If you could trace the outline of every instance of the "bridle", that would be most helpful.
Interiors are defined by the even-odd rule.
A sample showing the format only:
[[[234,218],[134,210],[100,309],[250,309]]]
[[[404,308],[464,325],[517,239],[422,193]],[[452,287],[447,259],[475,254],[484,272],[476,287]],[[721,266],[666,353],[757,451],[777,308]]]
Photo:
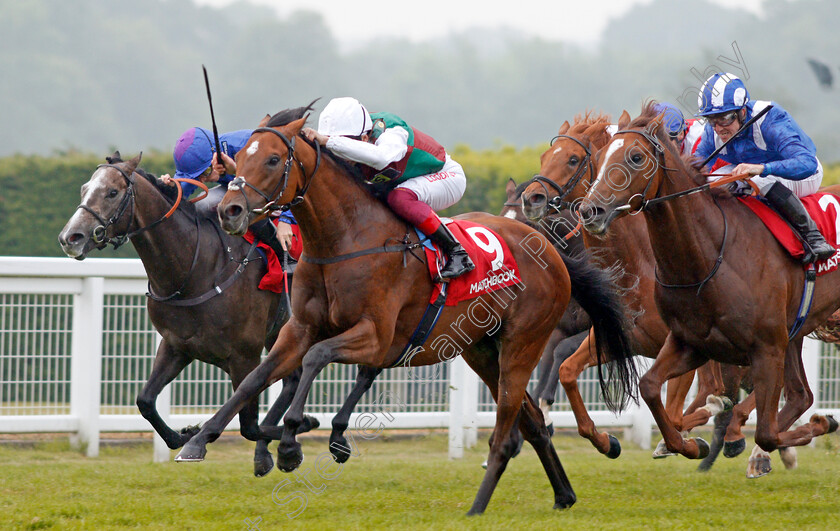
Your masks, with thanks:
[[[253,130],[252,135],[263,132],[271,133],[280,138],[287,148],[287,157],[285,162],[282,176],[272,192],[268,194],[247,182],[244,177],[240,175],[234,178],[228,185],[228,190],[241,192],[245,201],[247,211],[259,215],[275,211],[285,211],[302,202],[315,174],[321,165],[321,155],[320,144],[314,142],[316,153],[316,163],[311,175],[307,177],[304,165],[295,155],[295,143],[296,137],[287,138],[284,134],[274,128],[266,127],[261,127]],[[302,178],[305,184],[291,201],[282,205],[276,205],[277,199],[283,195],[288,185],[289,176],[294,163],[298,165]],[[252,208],[244,191],[244,187],[249,188],[266,200],[266,204],[261,208]]]
[[[662,282],[659,278],[655,267],[654,271],[655,281],[664,288],[697,288],[697,296],[708,281],[709,282],[719,269],[724,257],[724,250],[726,245],[728,233],[728,224],[725,212],[716,199],[713,195],[713,201],[721,213],[724,221],[723,238],[718,256],[710,271],[702,281],[684,284],[670,284]],[[650,206],[708,189],[712,186],[708,183],[686,190],[665,196],[647,199],[647,193],[654,179],[651,175],[643,192],[630,197],[626,205],[621,206],[615,209],[616,211],[632,209],[631,203],[635,197],[641,196],[641,203],[638,209],[630,214],[648,210]],[[632,133],[640,135],[650,142],[657,155],[657,168],[661,168],[665,171],[676,171],[676,168],[670,168],[665,165],[665,149],[656,137],[645,130],[626,129],[617,131],[614,135]]]
[[[575,206],[571,203],[563,200],[577,185],[581,180],[587,168],[590,170],[590,174],[594,174],[594,170],[591,158],[591,152],[588,146],[576,138],[571,136],[561,134],[554,137],[550,142],[550,147],[560,138],[564,138],[572,140],[582,147],[585,151],[585,155],[571,179],[562,187],[550,179],[542,175],[538,174],[533,177],[530,183],[537,182],[541,184],[548,196],[548,190],[547,185],[554,189],[558,195],[548,201],[548,205],[558,212],[563,209],[571,209]],[[509,206],[506,202],[505,206]]]
[[[112,216],[107,220],[85,204],[78,205],[77,209],[85,210],[93,216],[100,224],[92,229],[91,238],[100,250],[110,244],[116,249],[127,242],[132,237],[156,226],[171,216],[177,209],[183,197],[181,186],[176,186],[178,195],[170,210],[159,219],[146,226],[111,237],[107,236],[107,229],[119,221],[130,205],[132,216],[135,208],[135,192],[134,188],[135,182],[132,175],[131,176],[116,164],[99,164],[96,169],[105,168],[112,168],[118,171],[126,181],[127,185],[124,195]],[[175,179],[175,181],[185,181],[201,187],[205,194],[190,200],[193,202],[203,199],[209,191],[204,183],[191,179]]]

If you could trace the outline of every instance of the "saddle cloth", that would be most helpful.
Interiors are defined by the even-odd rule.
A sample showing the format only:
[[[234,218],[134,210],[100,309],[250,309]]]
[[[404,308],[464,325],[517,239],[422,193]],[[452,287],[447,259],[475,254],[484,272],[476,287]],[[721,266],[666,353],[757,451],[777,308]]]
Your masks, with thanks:
[[[521,282],[517,263],[507,244],[498,234],[486,227],[469,221],[445,219],[442,220],[465,249],[476,266],[474,270],[449,281],[446,306],[453,306],[463,301],[478,297],[483,294],[511,286]],[[444,263],[444,255],[437,246],[433,247],[427,237],[421,233],[421,238],[425,239],[424,248],[431,277],[435,279]],[[429,301],[434,302],[440,292],[441,284],[436,284]]]
[[[816,193],[800,199],[828,243],[837,249],[840,248],[840,233],[838,225],[840,221],[840,197],[826,193]],[[761,219],[777,240],[788,252],[791,256],[798,259],[804,256],[804,249],[801,240],[791,227],[773,210],[763,202],[753,197],[739,197],[739,199]],[[834,270],[840,265],[840,249],[832,258],[816,263],[817,275],[825,274]]]
[[[258,249],[262,251],[264,260],[267,266],[267,272],[262,278],[258,287],[263,290],[271,291],[277,293],[285,293],[289,287],[285,272],[283,269],[283,264],[271,247],[259,240],[257,244]],[[290,258],[298,260],[302,252],[302,243],[298,225],[292,223],[293,238],[289,253]],[[250,228],[243,236],[249,243],[253,243],[255,237]]]

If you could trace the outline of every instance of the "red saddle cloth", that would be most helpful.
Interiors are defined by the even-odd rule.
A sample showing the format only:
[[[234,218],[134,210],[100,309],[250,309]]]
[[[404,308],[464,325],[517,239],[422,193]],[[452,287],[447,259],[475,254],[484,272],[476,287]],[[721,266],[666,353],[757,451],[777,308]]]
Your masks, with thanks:
[[[800,199],[828,243],[837,249],[840,245],[838,226],[840,222],[840,197],[827,193],[816,193]],[[795,258],[801,258],[804,254],[802,242],[789,225],[774,211],[764,203],[753,197],[739,197],[739,200],[752,210],[760,218],[783,247]],[[840,250],[832,258],[816,263],[817,275],[823,275],[836,269],[840,263]]]
[[[446,306],[453,306],[463,301],[478,297],[483,294],[521,283],[517,264],[507,244],[498,234],[486,227],[472,222],[460,220],[448,220],[447,226],[465,249],[476,266],[474,270],[449,281],[447,291]],[[440,250],[435,246],[435,251],[424,246],[431,277],[436,278],[444,259]],[[438,296],[441,286],[437,284],[429,301],[434,302]]]
[[[267,259],[267,272],[262,278],[259,285],[259,289],[271,291],[277,293],[284,293],[287,289],[287,282],[286,275],[283,269],[283,264],[271,247],[259,240],[257,246],[264,251]],[[289,250],[289,256],[295,260],[298,260],[302,252],[302,244],[299,227],[295,224],[291,224],[293,233],[292,244]],[[255,237],[250,228],[243,236],[249,243],[253,243]],[[273,220],[272,223],[276,224]]]

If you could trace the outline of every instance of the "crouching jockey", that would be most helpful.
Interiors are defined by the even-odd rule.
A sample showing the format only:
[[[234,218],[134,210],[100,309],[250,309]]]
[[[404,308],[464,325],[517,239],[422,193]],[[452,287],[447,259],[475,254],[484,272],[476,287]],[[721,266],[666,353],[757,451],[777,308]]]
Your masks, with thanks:
[[[467,253],[434,211],[452,206],[463,196],[466,185],[466,177],[460,164],[450,158],[443,147],[429,136],[411,127],[396,115],[384,112],[370,114],[360,102],[350,97],[332,99],[321,113],[317,131],[307,127],[302,131],[306,138],[324,146],[337,156],[357,164],[369,182],[383,186],[387,189],[387,203],[398,216],[417,227],[439,245],[448,258],[446,264],[440,271],[438,281],[446,281],[473,270],[475,266]]]
[[[217,156],[211,131],[203,128],[193,127],[186,131],[177,141],[173,154],[176,169],[175,178],[187,178],[207,183],[216,182],[220,185],[210,189],[207,196],[196,203],[196,210],[203,216],[216,217],[216,208],[227,190],[227,186],[235,176],[235,164],[233,160],[237,152],[245,146],[252,133],[250,129],[221,134],[219,138],[222,154],[221,161]],[[285,212],[280,217],[280,222],[274,225],[266,218],[257,221],[249,227],[255,236],[273,249],[282,265],[289,258],[284,255],[290,247],[293,233],[291,225],[296,223],[291,212]],[[185,182],[180,182],[184,198],[189,197],[196,189],[195,185]],[[166,173],[159,178],[162,183],[168,185],[174,185],[175,181]]]
[[[823,177],[823,169],[816,157],[816,149],[813,142],[780,105],[766,101],[751,101],[742,80],[730,73],[719,73],[711,76],[702,87],[698,99],[698,115],[706,118],[707,122],[700,144],[694,154],[702,161],[726,142],[732,139],[709,164],[710,169],[718,167],[720,161],[735,165],[732,175],[741,175],[756,184],[762,196],[789,222],[808,244],[803,263],[824,260],[834,255],[836,250],[826,242],[799,199],[818,191]],[[745,122],[772,103],[772,108],[748,128],[733,138]]]

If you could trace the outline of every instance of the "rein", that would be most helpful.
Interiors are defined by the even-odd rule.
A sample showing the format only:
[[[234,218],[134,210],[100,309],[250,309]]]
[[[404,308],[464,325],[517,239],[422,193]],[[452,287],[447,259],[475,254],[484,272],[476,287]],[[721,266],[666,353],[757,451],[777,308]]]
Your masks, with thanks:
[[[237,176],[228,184],[228,190],[239,191],[243,194],[248,211],[260,215],[279,210],[286,211],[303,201],[304,196],[321,164],[321,157],[320,144],[314,142],[316,153],[316,165],[308,179],[303,163],[295,157],[294,151],[295,147],[295,136],[290,139],[274,128],[266,127],[261,127],[254,130],[251,135],[262,132],[269,132],[279,137],[287,147],[287,157],[284,165],[283,176],[270,194],[266,194],[256,187],[246,182],[244,176]],[[280,206],[276,205],[277,198],[281,197],[287,188],[290,172],[294,162],[298,164],[302,177],[306,182],[300,192],[288,203]],[[266,200],[266,204],[262,208],[252,209],[244,192],[243,187],[249,188]]]

